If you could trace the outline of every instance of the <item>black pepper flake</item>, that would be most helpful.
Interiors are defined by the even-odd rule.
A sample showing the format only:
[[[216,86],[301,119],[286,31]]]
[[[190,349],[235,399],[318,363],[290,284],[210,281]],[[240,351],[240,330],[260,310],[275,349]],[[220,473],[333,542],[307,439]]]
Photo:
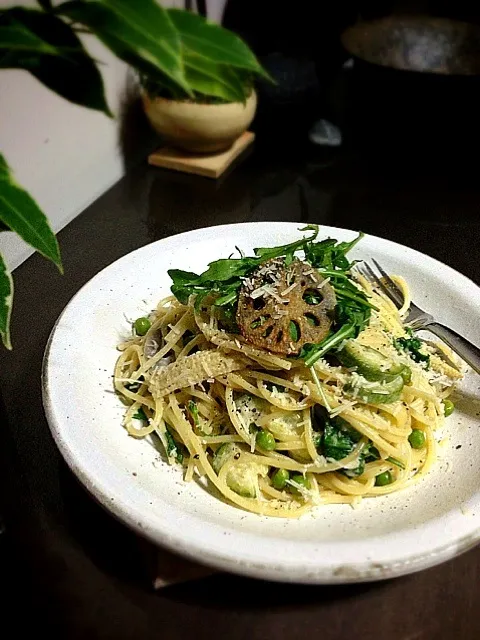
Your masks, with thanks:
[[[460,445],[458,445],[455,447],[457,450],[461,448],[463,446],[459,444]]]
[[[240,453],[236,453],[234,456],[234,459],[237,460],[239,459],[241,454]]]
[[[193,457],[195,458],[193,459],[199,459],[199,454],[195,454]]]

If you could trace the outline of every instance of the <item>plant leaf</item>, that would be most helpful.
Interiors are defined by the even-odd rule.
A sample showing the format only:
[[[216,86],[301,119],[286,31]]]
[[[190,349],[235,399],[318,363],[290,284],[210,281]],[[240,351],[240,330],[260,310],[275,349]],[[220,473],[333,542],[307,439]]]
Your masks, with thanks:
[[[46,217],[32,198],[22,187],[16,184],[5,160],[0,153],[0,220],[29,244],[45,257],[53,261],[62,273],[62,267],[60,253],[56,237],[50,227]]]
[[[167,12],[153,0],[87,0],[73,0],[57,7],[57,12],[88,27],[115,55],[140,70],[153,75],[156,71],[167,76],[191,95],[191,91],[185,78],[182,59],[180,38]]]
[[[11,350],[10,329],[10,321],[13,298],[13,281],[10,273],[0,253],[0,336],[6,348]]]
[[[57,55],[59,51],[38,37],[23,25],[20,23],[5,26],[0,24],[0,49],[12,50],[13,49],[53,55]]]
[[[246,69],[265,77],[269,77],[248,46],[239,36],[216,24],[209,22],[197,14],[177,9],[169,9],[167,11],[180,35],[181,41],[185,49],[219,64],[232,65],[230,66]]]
[[[185,60],[185,72],[188,83],[192,90],[210,96],[218,97],[230,102],[241,102],[245,101],[245,93],[241,84],[233,71],[224,65],[218,64],[207,59],[185,51],[184,62]]]
[[[23,44],[29,37],[31,47],[27,50],[20,48],[10,48],[0,59],[0,68],[18,68],[27,70],[46,86],[71,102],[100,111],[111,115],[106,101],[102,77],[95,63],[85,50],[80,40],[71,27],[60,18],[50,13],[20,7],[16,7],[0,13],[0,37],[5,28],[21,30]],[[39,47],[33,46],[36,41]]]

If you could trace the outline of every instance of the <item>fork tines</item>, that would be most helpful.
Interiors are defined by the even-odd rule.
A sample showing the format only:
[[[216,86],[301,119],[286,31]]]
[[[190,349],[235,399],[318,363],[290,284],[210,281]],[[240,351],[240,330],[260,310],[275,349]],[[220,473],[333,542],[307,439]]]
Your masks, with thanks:
[[[401,291],[385,270],[382,268],[376,260],[372,258],[372,261],[380,274],[380,276],[375,273],[370,265],[366,261],[356,265],[356,268],[361,275],[381,289],[398,308],[401,308],[403,304],[403,295]]]

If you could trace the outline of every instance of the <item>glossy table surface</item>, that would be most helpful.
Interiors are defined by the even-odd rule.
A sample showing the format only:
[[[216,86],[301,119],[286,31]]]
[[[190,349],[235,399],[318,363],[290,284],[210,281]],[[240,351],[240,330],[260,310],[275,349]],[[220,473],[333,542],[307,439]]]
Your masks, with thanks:
[[[480,547],[434,569],[388,582],[333,587],[311,587],[265,583],[223,574],[153,593],[144,570],[136,537],[94,503],[68,471],[53,443],[42,410],[40,386],[41,361],[48,335],[59,313],[78,289],[100,269],[132,250],[154,240],[189,229],[225,223],[258,220],[284,220],[315,223],[357,229],[403,243],[441,260],[480,284],[480,223],[478,211],[480,188],[473,174],[452,164],[443,171],[406,170],[400,161],[390,163],[355,151],[303,148],[287,154],[259,147],[219,182],[138,166],[59,234],[66,274],[62,278],[51,265],[35,255],[15,271],[16,296],[13,323],[14,352],[0,354],[0,386],[7,415],[0,428],[0,493],[8,534],[0,538],[0,571],[5,615],[19,628],[48,629],[51,636],[87,638],[211,638],[291,639],[304,637],[409,640],[445,638],[471,639],[480,637]],[[14,604],[22,601],[22,613],[17,613]]]

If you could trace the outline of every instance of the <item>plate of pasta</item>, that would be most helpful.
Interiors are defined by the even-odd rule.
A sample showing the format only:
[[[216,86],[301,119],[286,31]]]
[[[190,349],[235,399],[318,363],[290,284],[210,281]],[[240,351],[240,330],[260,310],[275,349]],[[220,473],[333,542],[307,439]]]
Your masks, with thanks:
[[[68,464],[96,498],[125,523],[148,538],[190,558],[221,569],[274,580],[320,583],[374,580],[409,573],[445,560],[475,545],[480,537],[480,379],[442,344],[412,332],[406,319],[411,298],[473,341],[478,340],[479,290],[473,282],[432,258],[386,240],[343,229],[286,223],[248,223],[200,229],[161,240],[123,257],[93,278],[72,300],[57,321],[46,350],[43,377],[44,407],[53,435]],[[377,285],[366,279],[357,265],[373,257],[384,265],[402,292],[405,304],[398,309]]]

